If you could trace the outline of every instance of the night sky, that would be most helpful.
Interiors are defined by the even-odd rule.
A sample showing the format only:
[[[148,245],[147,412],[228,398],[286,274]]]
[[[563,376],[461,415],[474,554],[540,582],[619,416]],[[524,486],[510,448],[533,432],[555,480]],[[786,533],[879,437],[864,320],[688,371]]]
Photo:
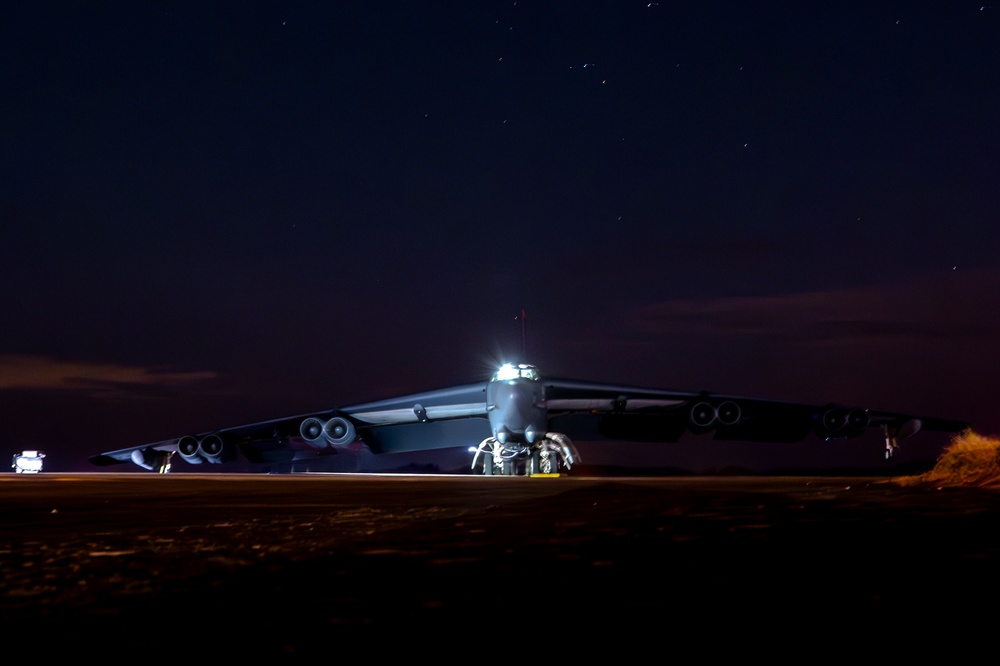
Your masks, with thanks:
[[[86,460],[93,453],[234,425],[485,379],[501,359],[530,360],[544,374],[633,385],[851,405],[968,420],[981,435],[1000,433],[996,386],[1000,361],[1000,8],[975,2],[539,2],[17,2],[0,8],[0,451],[46,450],[46,470],[101,471]],[[794,448],[742,443],[580,447],[585,461],[707,466],[883,462],[881,436],[875,431],[856,442],[805,441]],[[926,433],[904,443],[901,459],[938,450],[948,438]]]

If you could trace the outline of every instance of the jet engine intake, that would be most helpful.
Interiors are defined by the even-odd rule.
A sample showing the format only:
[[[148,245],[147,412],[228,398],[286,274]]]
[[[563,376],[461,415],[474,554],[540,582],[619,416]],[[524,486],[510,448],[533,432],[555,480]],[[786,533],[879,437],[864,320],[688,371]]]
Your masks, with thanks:
[[[300,434],[305,441],[316,448],[325,448],[327,443],[323,437],[324,431],[324,423],[320,419],[313,417],[308,417],[300,425]]]
[[[178,443],[178,453],[184,461],[190,464],[200,464],[204,461],[199,452],[199,443],[197,439],[191,436],[185,436],[180,439]]]
[[[351,421],[343,417],[336,416],[330,419],[323,425],[323,434],[330,445],[338,446],[345,445],[352,443],[357,437],[356,429]]]
[[[706,402],[699,402],[691,409],[690,416],[690,420],[693,425],[699,428],[709,428],[714,422],[716,418],[716,411],[714,406]]]
[[[846,413],[841,409],[829,409],[823,414],[822,421],[822,426],[824,430],[831,433],[835,433],[839,431],[846,425],[847,419]]]
[[[235,447],[228,443],[219,435],[212,434],[203,438],[199,444],[199,450],[202,457],[209,462],[218,464],[232,460],[236,455]]]
[[[199,464],[206,462],[218,464],[232,460],[236,455],[235,447],[216,434],[210,434],[199,440],[192,436],[182,437],[178,442],[178,452],[183,460],[190,464]]]
[[[817,429],[821,436],[830,437],[852,437],[861,434],[870,423],[868,411],[861,408],[850,409],[837,407],[830,407],[822,415],[821,421]]]
[[[690,413],[690,422],[695,428],[704,430],[719,426],[732,426],[738,424],[742,416],[742,410],[736,402],[730,400],[726,400],[716,404],[704,401],[698,403],[693,406]]]
[[[725,401],[717,406],[716,411],[717,422],[722,425],[727,426],[736,425],[740,420],[742,415],[741,410],[738,404],[732,401]]]
[[[855,408],[848,413],[847,420],[849,427],[854,430],[862,430],[868,427],[870,422],[868,410],[859,408]]]
[[[336,447],[351,444],[357,439],[357,433],[354,424],[347,418],[340,416],[334,416],[325,422],[315,417],[306,418],[300,425],[300,434],[304,440],[317,449],[322,449],[331,445]]]

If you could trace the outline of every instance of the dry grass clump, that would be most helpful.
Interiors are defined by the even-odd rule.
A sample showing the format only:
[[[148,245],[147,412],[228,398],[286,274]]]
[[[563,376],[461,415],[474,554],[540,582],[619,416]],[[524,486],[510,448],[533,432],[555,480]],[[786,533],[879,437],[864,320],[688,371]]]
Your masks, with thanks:
[[[923,483],[932,483],[941,486],[990,486],[1000,489],[1000,439],[993,437],[985,437],[967,429],[956,435],[938,458],[934,468],[924,474],[900,478],[896,481],[908,486]]]

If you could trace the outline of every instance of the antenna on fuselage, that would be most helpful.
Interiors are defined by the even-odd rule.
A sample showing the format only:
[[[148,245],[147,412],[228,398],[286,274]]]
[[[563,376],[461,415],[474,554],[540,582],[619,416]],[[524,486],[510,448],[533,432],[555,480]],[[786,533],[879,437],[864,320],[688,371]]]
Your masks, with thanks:
[[[525,330],[526,322],[526,313],[523,307],[519,317],[521,325],[521,330],[522,352],[521,362],[528,362],[526,346],[526,334]],[[518,320],[518,317],[514,318]]]

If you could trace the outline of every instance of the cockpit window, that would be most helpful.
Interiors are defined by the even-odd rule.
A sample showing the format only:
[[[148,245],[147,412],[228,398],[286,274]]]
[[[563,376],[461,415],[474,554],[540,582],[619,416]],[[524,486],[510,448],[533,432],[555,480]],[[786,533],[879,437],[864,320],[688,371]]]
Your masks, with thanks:
[[[493,377],[493,381],[506,381],[518,378],[524,378],[534,381],[538,381],[538,373],[535,366],[524,364],[518,364],[506,363],[500,367]]]

